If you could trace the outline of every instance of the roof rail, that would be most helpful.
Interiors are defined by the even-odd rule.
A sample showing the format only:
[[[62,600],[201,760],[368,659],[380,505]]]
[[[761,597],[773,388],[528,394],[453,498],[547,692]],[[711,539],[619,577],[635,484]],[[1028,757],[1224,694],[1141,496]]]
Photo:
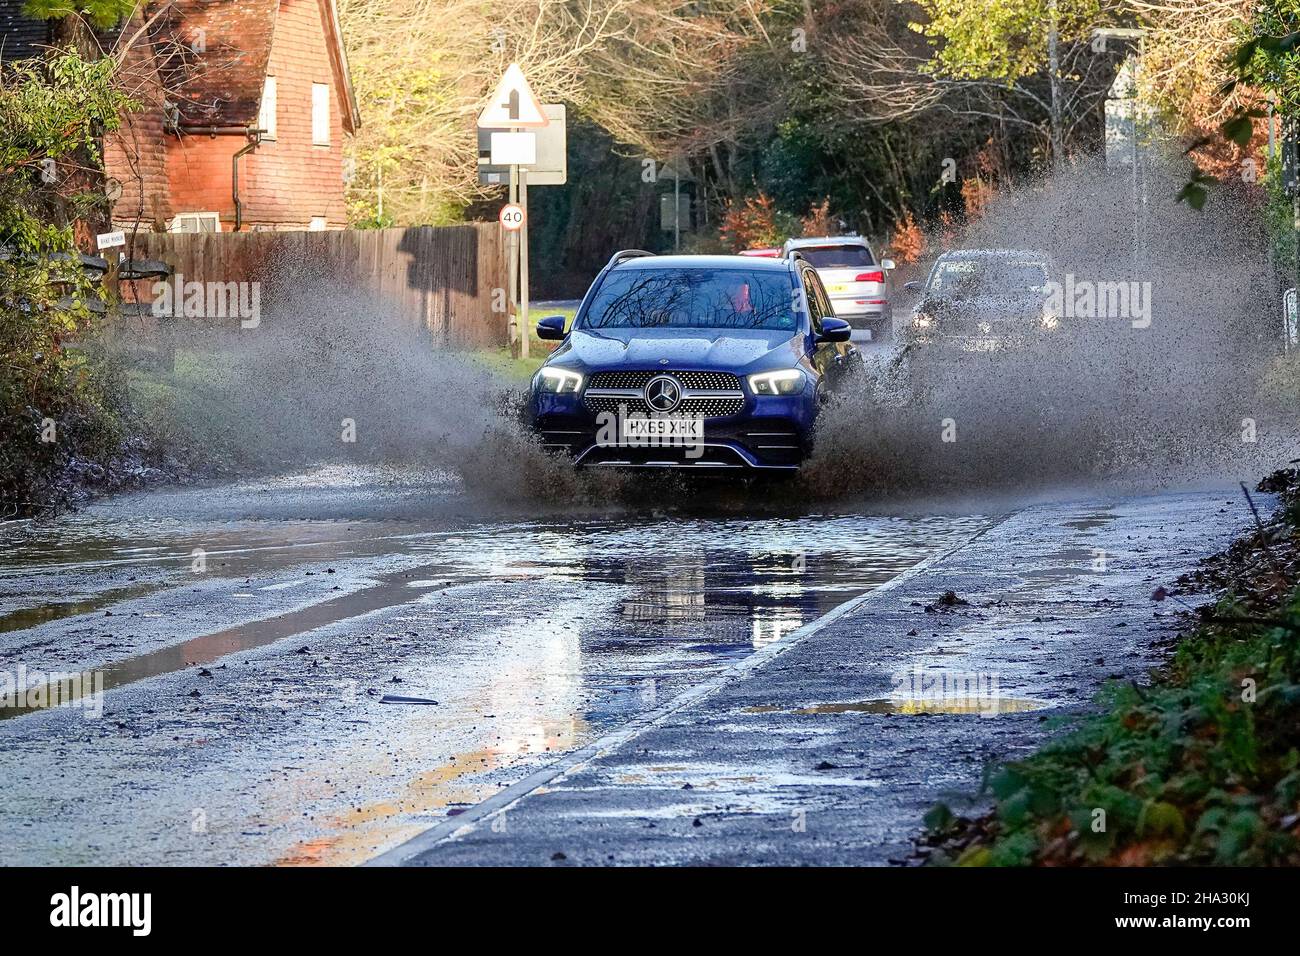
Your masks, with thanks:
[[[655,253],[637,249],[625,249],[617,252],[612,256],[605,268],[611,268],[616,265],[625,260],[633,258],[655,256]]]

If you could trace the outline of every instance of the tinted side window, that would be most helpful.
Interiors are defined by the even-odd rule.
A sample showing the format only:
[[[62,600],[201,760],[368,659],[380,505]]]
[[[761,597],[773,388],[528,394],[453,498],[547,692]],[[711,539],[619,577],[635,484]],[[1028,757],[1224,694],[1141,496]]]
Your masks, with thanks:
[[[810,313],[811,326],[814,332],[820,333],[822,328],[822,318],[829,314],[826,304],[825,295],[820,282],[812,268],[800,270]]]
[[[810,276],[816,288],[823,317],[834,317],[835,313],[833,304],[823,282],[821,280],[820,276],[816,271],[810,270]]]

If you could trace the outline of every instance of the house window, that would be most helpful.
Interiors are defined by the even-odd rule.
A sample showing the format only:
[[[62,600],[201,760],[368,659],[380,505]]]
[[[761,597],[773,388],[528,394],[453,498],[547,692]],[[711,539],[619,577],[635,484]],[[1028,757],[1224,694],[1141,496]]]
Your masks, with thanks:
[[[169,232],[178,233],[209,233],[220,232],[220,215],[216,212],[193,212],[179,214],[173,218],[168,228]]]
[[[263,141],[273,141],[277,139],[277,82],[275,76],[267,76],[264,82],[258,122],[258,127],[266,131],[262,135]]]
[[[330,146],[330,93],[328,84],[322,83],[312,83],[312,139],[313,145]]]
[[[325,216],[316,216],[311,218],[308,227],[309,231],[325,231],[327,228],[327,221]]]

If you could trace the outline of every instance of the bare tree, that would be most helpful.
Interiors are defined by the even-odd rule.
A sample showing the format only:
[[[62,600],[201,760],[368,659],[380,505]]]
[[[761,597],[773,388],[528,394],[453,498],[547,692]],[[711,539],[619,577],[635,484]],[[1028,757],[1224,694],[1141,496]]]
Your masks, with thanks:
[[[1127,0],[1126,6],[1148,27],[1143,43],[1140,81],[1144,92],[1171,113],[1179,117],[1186,129],[1205,129],[1228,117],[1237,107],[1254,105],[1255,91],[1240,85],[1227,97],[1220,95],[1219,89],[1226,76],[1226,66],[1257,6],[1254,0]]]
[[[384,215],[403,222],[431,222],[455,218],[462,206],[484,195],[476,180],[474,118],[507,64],[520,62],[539,98],[574,104],[628,146],[664,158],[734,139],[748,119],[731,98],[741,79],[736,63],[744,50],[765,39],[761,22],[769,0],[728,0],[714,4],[674,0],[507,0],[486,4],[472,0],[340,0],[340,15],[366,122],[354,145],[358,169],[350,194],[354,215],[375,214],[382,200]]]

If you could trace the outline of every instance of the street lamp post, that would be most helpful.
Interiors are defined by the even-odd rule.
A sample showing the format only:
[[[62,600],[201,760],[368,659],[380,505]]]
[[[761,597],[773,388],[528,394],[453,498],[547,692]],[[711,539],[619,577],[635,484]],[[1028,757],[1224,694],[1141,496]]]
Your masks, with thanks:
[[[1140,276],[1144,268],[1144,248],[1146,207],[1148,203],[1147,186],[1140,147],[1138,119],[1139,111],[1139,78],[1144,50],[1144,40],[1147,30],[1140,28],[1098,28],[1093,31],[1093,37],[1101,39],[1103,43],[1109,39],[1136,40],[1138,49],[1133,68],[1129,115],[1131,123],[1131,151],[1133,218],[1133,247],[1132,254],[1134,278]]]

